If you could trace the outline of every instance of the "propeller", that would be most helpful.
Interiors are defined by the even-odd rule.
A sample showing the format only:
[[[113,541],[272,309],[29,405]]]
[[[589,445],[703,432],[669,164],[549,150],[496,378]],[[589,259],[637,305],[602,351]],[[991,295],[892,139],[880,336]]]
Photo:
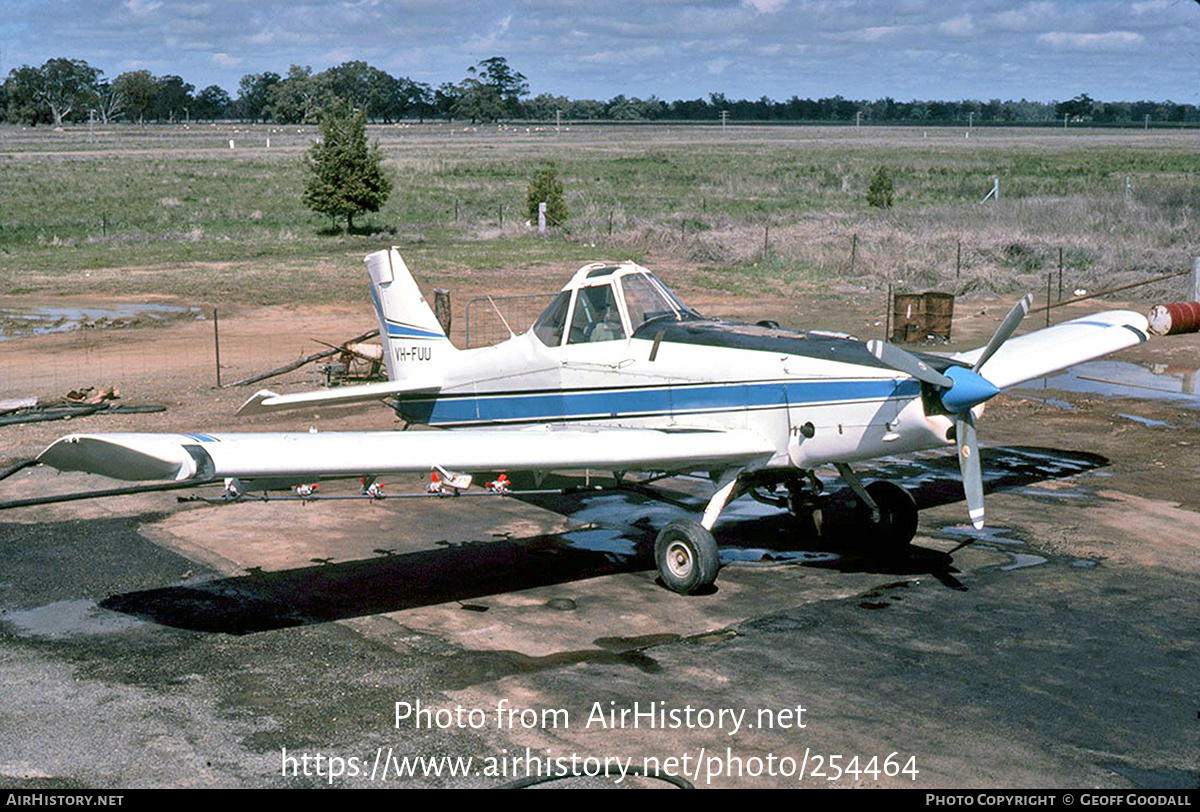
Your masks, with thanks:
[[[982,473],[973,408],[999,393],[999,389],[981,374],[984,366],[1017,328],[1031,307],[1033,298],[1031,294],[1022,298],[1008,313],[971,368],[952,366],[943,374],[934,370],[912,353],[882,341],[874,340],[867,342],[868,351],[886,365],[939,389],[941,403],[946,410],[955,416],[955,437],[959,464],[971,523],[978,530],[984,525],[984,506]]]

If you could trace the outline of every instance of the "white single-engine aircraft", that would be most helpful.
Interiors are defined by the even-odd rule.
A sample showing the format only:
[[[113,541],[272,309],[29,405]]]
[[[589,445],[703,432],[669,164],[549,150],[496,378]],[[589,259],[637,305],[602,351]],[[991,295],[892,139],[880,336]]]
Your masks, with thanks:
[[[712,529],[728,502],[748,492],[803,516],[819,511],[824,497],[813,469],[832,464],[856,495],[884,548],[907,545],[915,534],[918,509],[908,492],[888,481],[863,486],[850,464],[902,453],[956,444],[971,522],[983,527],[983,488],[975,425],[984,403],[1002,389],[1147,340],[1147,319],[1135,312],[1110,310],[1010,339],[1030,305],[1031,296],[1019,301],[985,347],[950,357],[910,352],[880,341],[865,342],[840,334],[786,331],[768,323],[746,326],[703,317],[681,302],[653,273],[631,262],[590,264],[578,270],[529,331],[490,347],[459,351],[447,338],[396,248],[365,257],[384,348],[389,381],[311,393],[283,395],[261,390],[241,407],[240,415],[388,399],[401,418],[443,431],[146,434],[142,433],[78,434],[58,439],[38,459],[58,469],[86,471],[124,480],[224,480],[290,482],[408,472],[442,471],[459,487],[470,473],[596,469],[613,472],[708,473],[716,487],[701,518],[673,521],[658,533],[654,551],[661,580],[673,591],[691,594],[715,581],[720,563]]]

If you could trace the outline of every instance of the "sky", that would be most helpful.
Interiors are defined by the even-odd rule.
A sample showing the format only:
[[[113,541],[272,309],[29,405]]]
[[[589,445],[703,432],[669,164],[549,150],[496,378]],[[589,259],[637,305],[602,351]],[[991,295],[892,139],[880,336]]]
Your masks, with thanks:
[[[718,91],[733,99],[845,96],[852,99],[1000,99],[1063,100],[1084,93],[1103,101],[1148,100],[1200,104],[1200,0],[1039,0],[1015,3],[984,0],[504,0],[299,0],[295,2],[235,0],[4,0],[0,15],[0,76],[21,65],[39,65],[54,57],[82,58],[110,79],[127,70],[146,69],[157,75],[178,74],[198,89],[215,83],[235,96],[241,76],[270,70],[284,75],[292,64],[311,66],[315,73],[345,61],[362,60],[395,75],[433,84],[461,81],[469,66],[498,55],[527,77],[532,92],[605,100],[617,95],[691,100]]]

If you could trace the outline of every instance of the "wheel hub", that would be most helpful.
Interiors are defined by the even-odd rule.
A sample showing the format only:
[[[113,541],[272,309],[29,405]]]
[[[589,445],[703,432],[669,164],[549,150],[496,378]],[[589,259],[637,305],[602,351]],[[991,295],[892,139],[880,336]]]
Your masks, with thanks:
[[[693,566],[692,558],[690,552],[685,545],[678,543],[672,543],[668,549],[667,556],[667,562],[669,567],[673,574],[680,577],[686,576],[691,570]]]

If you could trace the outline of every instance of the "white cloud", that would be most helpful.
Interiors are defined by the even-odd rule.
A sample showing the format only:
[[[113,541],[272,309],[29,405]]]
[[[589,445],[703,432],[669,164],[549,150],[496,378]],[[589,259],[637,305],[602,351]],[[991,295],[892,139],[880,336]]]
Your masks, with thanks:
[[[123,4],[134,16],[143,16],[159,9],[164,4],[159,0],[155,1],[147,0],[126,0]]]
[[[1047,27],[1047,22],[1058,13],[1055,7],[1051,2],[1032,2],[1018,8],[1005,11],[995,15],[992,20],[999,28],[1009,31],[1020,31],[1043,30]]]
[[[730,59],[721,58],[716,60],[709,62],[707,66],[707,70],[710,75],[721,75],[727,67],[732,64]]]
[[[977,31],[970,15],[963,15],[940,23],[937,27],[938,31],[946,35],[956,37],[966,37],[973,36]]]
[[[779,11],[787,4],[788,0],[742,0],[743,6],[749,7],[754,9],[760,14],[773,14]]]
[[[834,42],[859,43],[875,43],[899,33],[904,30],[904,26],[876,26],[860,29],[843,31],[834,33],[822,34],[824,39]]]
[[[231,56],[223,52],[213,53],[212,61],[218,65],[225,68],[235,67],[242,63],[243,59]]]
[[[1111,31],[1103,33],[1051,32],[1037,36],[1038,41],[1059,49],[1090,51],[1126,50],[1139,45],[1145,40],[1140,33],[1125,31]]]
[[[490,50],[496,47],[497,43],[503,35],[507,33],[513,19],[513,15],[508,15],[499,21],[495,28],[485,36],[468,41],[467,45],[470,49],[477,50]]]
[[[1174,0],[1148,0],[1145,2],[1136,2],[1131,5],[1131,9],[1135,15],[1140,15],[1148,13],[1158,13],[1164,11],[1170,6],[1175,4]]]
[[[358,51],[354,48],[349,46],[344,46],[327,51],[321,55],[321,60],[333,64],[339,64],[357,59],[359,55]]]

